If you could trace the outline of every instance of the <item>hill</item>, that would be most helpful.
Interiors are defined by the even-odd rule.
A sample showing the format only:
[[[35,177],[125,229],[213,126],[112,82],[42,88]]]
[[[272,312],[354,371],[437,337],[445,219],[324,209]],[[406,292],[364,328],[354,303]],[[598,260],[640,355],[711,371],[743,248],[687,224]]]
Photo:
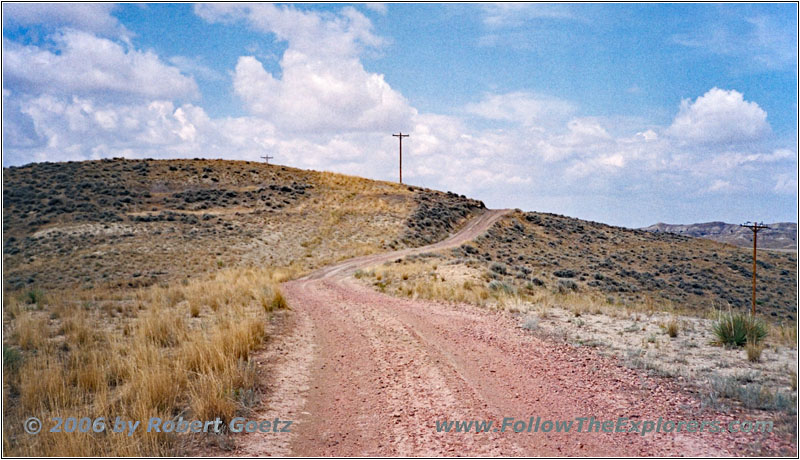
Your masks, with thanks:
[[[292,321],[280,282],[350,257],[424,245],[442,240],[484,209],[483,203],[450,193],[329,173],[248,162],[209,160],[113,160],[34,164],[3,169],[3,393],[3,454],[17,456],[165,456],[185,453],[188,444],[229,442],[225,440],[142,433],[133,444],[126,437],[27,435],[22,423],[34,413],[43,420],[66,413],[79,417],[118,413],[133,421],[184,414],[203,421],[249,414],[274,387],[251,356]],[[599,294],[612,307],[662,301],[701,311],[728,305],[745,309],[749,301],[750,251],[703,239],[620,228],[557,215],[516,211],[504,216],[479,238],[456,248],[389,262],[404,273],[375,273],[375,285],[381,290],[416,296],[420,285],[433,289],[451,285],[441,298],[458,301],[468,292],[481,298],[498,292]],[[796,254],[771,252],[759,260],[760,309],[778,322],[796,317]],[[425,269],[411,272],[410,264],[421,264]]]
[[[224,266],[291,266],[299,271],[321,266],[340,259],[395,248],[420,245],[440,239],[484,204],[455,194],[323,172],[316,172],[260,163],[213,160],[114,160],[34,164],[3,169],[4,284],[10,288],[89,286],[143,286],[211,271]]]
[[[269,389],[262,369],[250,357],[273,335],[279,334],[289,306],[279,283],[314,268],[346,258],[439,241],[484,207],[482,203],[455,194],[335,174],[241,161],[189,160],[114,160],[34,164],[3,169],[3,455],[16,456],[151,456],[186,455],[188,445],[231,442],[222,436],[191,437],[161,433],[137,433],[136,443],[125,437],[43,432],[33,437],[23,431],[23,423],[32,413],[44,421],[66,413],[79,418],[110,414],[132,420],[167,419],[181,413],[199,420],[230,420],[236,415],[249,415]]]
[[[607,303],[625,305],[655,303],[703,314],[727,306],[744,310],[750,306],[752,254],[748,249],[680,235],[622,228],[553,214],[517,211],[503,218],[484,235],[456,249],[426,255],[434,266],[449,268],[448,278],[457,284],[463,279],[472,284],[477,277],[488,289],[533,294],[541,291],[603,295]],[[797,258],[794,253],[764,251],[758,259],[758,294],[759,312],[777,321],[796,321]],[[386,289],[409,294],[415,291],[411,287],[429,275],[429,268],[415,276],[407,275]],[[392,280],[383,279],[382,283],[388,285]],[[418,256],[406,262],[419,261]],[[453,295],[463,295],[448,290]]]
[[[703,238],[742,247],[752,247],[752,231],[737,224],[732,224],[721,222],[707,222],[687,225],[659,223],[643,228],[641,230],[657,233],[671,233],[698,238]],[[770,228],[759,231],[758,236],[758,244],[759,248],[797,251],[797,224],[789,222],[769,223]]]

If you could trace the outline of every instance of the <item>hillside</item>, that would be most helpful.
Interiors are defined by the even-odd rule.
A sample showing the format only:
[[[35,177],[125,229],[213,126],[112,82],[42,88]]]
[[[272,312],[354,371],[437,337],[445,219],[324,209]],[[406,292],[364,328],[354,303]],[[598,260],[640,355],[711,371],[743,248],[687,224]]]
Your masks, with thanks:
[[[236,415],[249,415],[270,390],[264,369],[251,358],[273,336],[280,336],[291,306],[282,293],[280,283],[316,267],[360,255],[419,246],[445,238],[483,208],[483,204],[454,194],[353,177],[250,162],[202,160],[115,160],[34,164],[3,169],[3,454],[13,456],[186,456],[190,446],[230,443],[225,436],[186,436],[152,433],[137,434],[136,443],[125,437],[43,432],[33,437],[23,431],[23,422],[33,414],[47,422],[53,416],[96,417],[105,413],[133,420],[166,419],[179,414],[201,420],[230,420]]]
[[[657,233],[671,233],[698,238],[703,238],[742,247],[752,247],[752,231],[737,224],[732,224],[721,222],[709,222],[686,225],[658,223],[641,229],[642,230]],[[764,249],[797,250],[797,224],[789,222],[768,224],[770,228],[759,231],[758,236],[758,247]]]
[[[10,288],[69,286],[143,286],[231,266],[290,266],[301,271],[352,256],[429,243],[443,237],[484,204],[457,195],[391,183],[251,162],[203,160],[115,160],[34,164],[3,169],[4,284]]]
[[[398,355],[420,364],[435,355],[423,348],[452,337],[463,339],[506,336],[528,341],[506,318],[487,337],[483,325],[464,338],[462,325],[438,304],[398,303],[354,288],[334,263],[362,255],[361,265],[342,261],[356,277],[385,292],[417,298],[421,287],[438,293],[427,297],[448,300],[484,299],[526,302],[539,295],[548,302],[569,303],[586,294],[599,296],[617,330],[633,320],[637,333],[624,332],[625,348],[667,345],[638,335],[655,333],[656,323],[643,327],[637,310],[648,305],[651,313],[668,304],[701,312],[728,305],[745,309],[749,301],[750,251],[707,240],[621,228],[550,214],[484,210],[483,203],[447,192],[260,163],[210,160],[114,160],[37,164],[3,169],[3,356],[3,454],[13,456],[168,456],[230,448],[234,438],[141,433],[132,444],[127,437],[24,433],[23,422],[34,413],[43,420],[66,412],[80,418],[115,413],[132,420],[181,415],[201,420],[230,419],[289,402],[282,394],[304,386],[284,384],[311,375],[289,365],[281,353],[294,353],[305,366],[327,358],[321,380],[308,385],[337,413],[345,409],[334,381],[362,390],[364,384],[339,371],[344,355],[363,368],[347,367],[370,377],[378,399],[387,394],[384,376],[401,376],[406,364],[393,361]],[[759,261],[759,309],[787,332],[796,330],[796,254],[767,251]],[[780,360],[766,359],[759,365],[770,366],[770,408],[776,408],[792,378],[787,363],[797,358],[780,342]],[[450,330],[439,339],[420,342],[413,328],[398,327],[398,305],[421,317],[413,324]],[[353,416],[378,405],[393,424],[399,408],[378,402],[344,411]],[[575,318],[550,313],[549,320],[562,332]],[[528,358],[514,364],[514,377],[527,379]],[[426,419],[406,418],[403,426],[422,430]],[[473,350],[486,350],[486,342],[461,349],[474,362]],[[315,269],[331,279],[297,279]],[[685,326],[680,334],[687,347],[697,345]],[[415,402],[420,415],[434,406],[422,399]],[[479,371],[474,385],[494,389]],[[400,407],[413,401],[402,393],[393,393]],[[307,333],[313,312],[319,334]],[[495,359],[484,355],[487,364],[508,355],[504,347]],[[383,262],[380,271],[366,267],[370,260]],[[312,440],[319,440],[314,424],[307,425]],[[401,389],[408,380],[424,386],[426,379],[401,379]],[[740,369],[741,363],[728,360],[725,368]],[[437,359],[424,366],[441,366],[450,361]],[[701,365],[723,362],[700,356]],[[379,343],[380,354],[363,352]],[[634,316],[629,322],[611,314]],[[508,391],[508,402],[519,403]],[[411,395],[424,394],[420,386]]]
[[[426,255],[432,263],[450,270],[446,278],[473,283],[477,279],[490,289],[511,290],[522,293],[545,291],[565,293],[591,293],[602,295],[609,304],[642,304],[655,302],[701,313],[729,306],[743,310],[750,306],[752,254],[748,249],[679,235],[628,229],[552,214],[518,211],[504,218],[484,235],[456,249]],[[765,251],[758,257],[758,295],[759,311],[776,321],[795,321],[797,316],[796,292],[797,262],[795,253]],[[386,289],[409,293],[409,287],[419,281],[410,276]],[[407,262],[412,263],[419,259],[415,257]],[[420,277],[430,276],[423,272]]]

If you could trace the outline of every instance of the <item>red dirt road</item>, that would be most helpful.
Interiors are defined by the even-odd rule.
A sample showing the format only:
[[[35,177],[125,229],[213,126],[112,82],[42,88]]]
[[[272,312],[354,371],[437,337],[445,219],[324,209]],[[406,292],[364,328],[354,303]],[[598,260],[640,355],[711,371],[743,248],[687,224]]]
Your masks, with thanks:
[[[732,420],[734,416],[700,411],[698,402],[664,382],[626,368],[588,348],[578,348],[534,337],[522,329],[511,315],[470,306],[393,298],[359,285],[350,276],[356,269],[411,254],[455,246],[479,236],[503,215],[504,211],[487,211],[450,238],[433,246],[359,258],[328,267],[284,285],[284,293],[293,309],[286,332],[269,345],[263,360],[269,367],[270,395],[257,419],[293,419],[292,433],[251,434],[241,437],[234,455],[325,456],[717,456],[741,455],[743,446],[754,440],[753,435],[717,433],[586,433],[578,433],[576,420],[570,433],[514,432],[510,425],[500,433],[505,416],[527,422],[531,417],[557,421],[588,417],[604,421],[625,417],[635,420]],[[491,420],[495,423],[489,433],[436,432],[436,421]]]

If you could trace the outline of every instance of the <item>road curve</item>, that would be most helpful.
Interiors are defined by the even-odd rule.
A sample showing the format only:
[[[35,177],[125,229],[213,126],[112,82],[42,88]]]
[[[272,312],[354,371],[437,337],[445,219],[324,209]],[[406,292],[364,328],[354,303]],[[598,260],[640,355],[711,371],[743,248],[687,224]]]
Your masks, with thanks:
[[[470,306],[390,297],[360,285],[350,276],[355,270],[412,254],[457,246],[482,234],[508,211],[491,209],[467,223],[458,233],[434,245],[343,261],[283,285],[285,295],[292,308],[291,329],[267,347],[271,394],[259,419],[294,419],[291,433],[243,436],[234,455],[324,456],[728,456],[740,451],[749,438],[718,433],[586,433],[527,432],[515,433],[512,426],[501,429],[504,417],[527,423],[533,418],[563,422],[584,417],[617,421],[621,416],[637,420],[730,420],[731,416],[701,412],[697,401],[665,383],[621,366],[588,347],[578,348],[537,338],[518,327],[518,320],[508,314]],[[488,432],[468,434],[437,432],[436,421],[493,420],[493,428]]]
[[[357,269],[416,254],[455,247],[475,238],[487,230],[504,215],[511,211],[507,209],[499,210],[486,210],[478,216],[472,219],[461,229],[456,233],[437,243],[419,248],[411,248],[385,253],[365,256],[354,258],[319,269],[297,281],[328,279],[335,277],[346,277],[352,275]]]

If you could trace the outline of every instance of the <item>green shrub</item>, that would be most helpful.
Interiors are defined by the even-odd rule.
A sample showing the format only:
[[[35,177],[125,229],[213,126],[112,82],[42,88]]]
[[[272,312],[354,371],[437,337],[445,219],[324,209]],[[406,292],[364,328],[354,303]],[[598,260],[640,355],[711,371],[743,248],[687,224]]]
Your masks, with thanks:
[[[727,314],[720,313],[718,320],[713,325],[713,332],[716,338],[714,344],[733,347],[741,347],[748,343],[758,345],[767,335],[767,326],[765,322],[759,318],[744,314],[739,313],[735,314],[729,311]]]
[[[29,304],[34,304],[39,306],[43,303],[45,295],[41,289],[34,288],[26,293],[26,302]]]
[[[5,370],[9,370],[13,371],[19,368],[22,362],[23,357],[21,352],[17,349],[4,344],[2,348],[3,354],[3,367]]]

